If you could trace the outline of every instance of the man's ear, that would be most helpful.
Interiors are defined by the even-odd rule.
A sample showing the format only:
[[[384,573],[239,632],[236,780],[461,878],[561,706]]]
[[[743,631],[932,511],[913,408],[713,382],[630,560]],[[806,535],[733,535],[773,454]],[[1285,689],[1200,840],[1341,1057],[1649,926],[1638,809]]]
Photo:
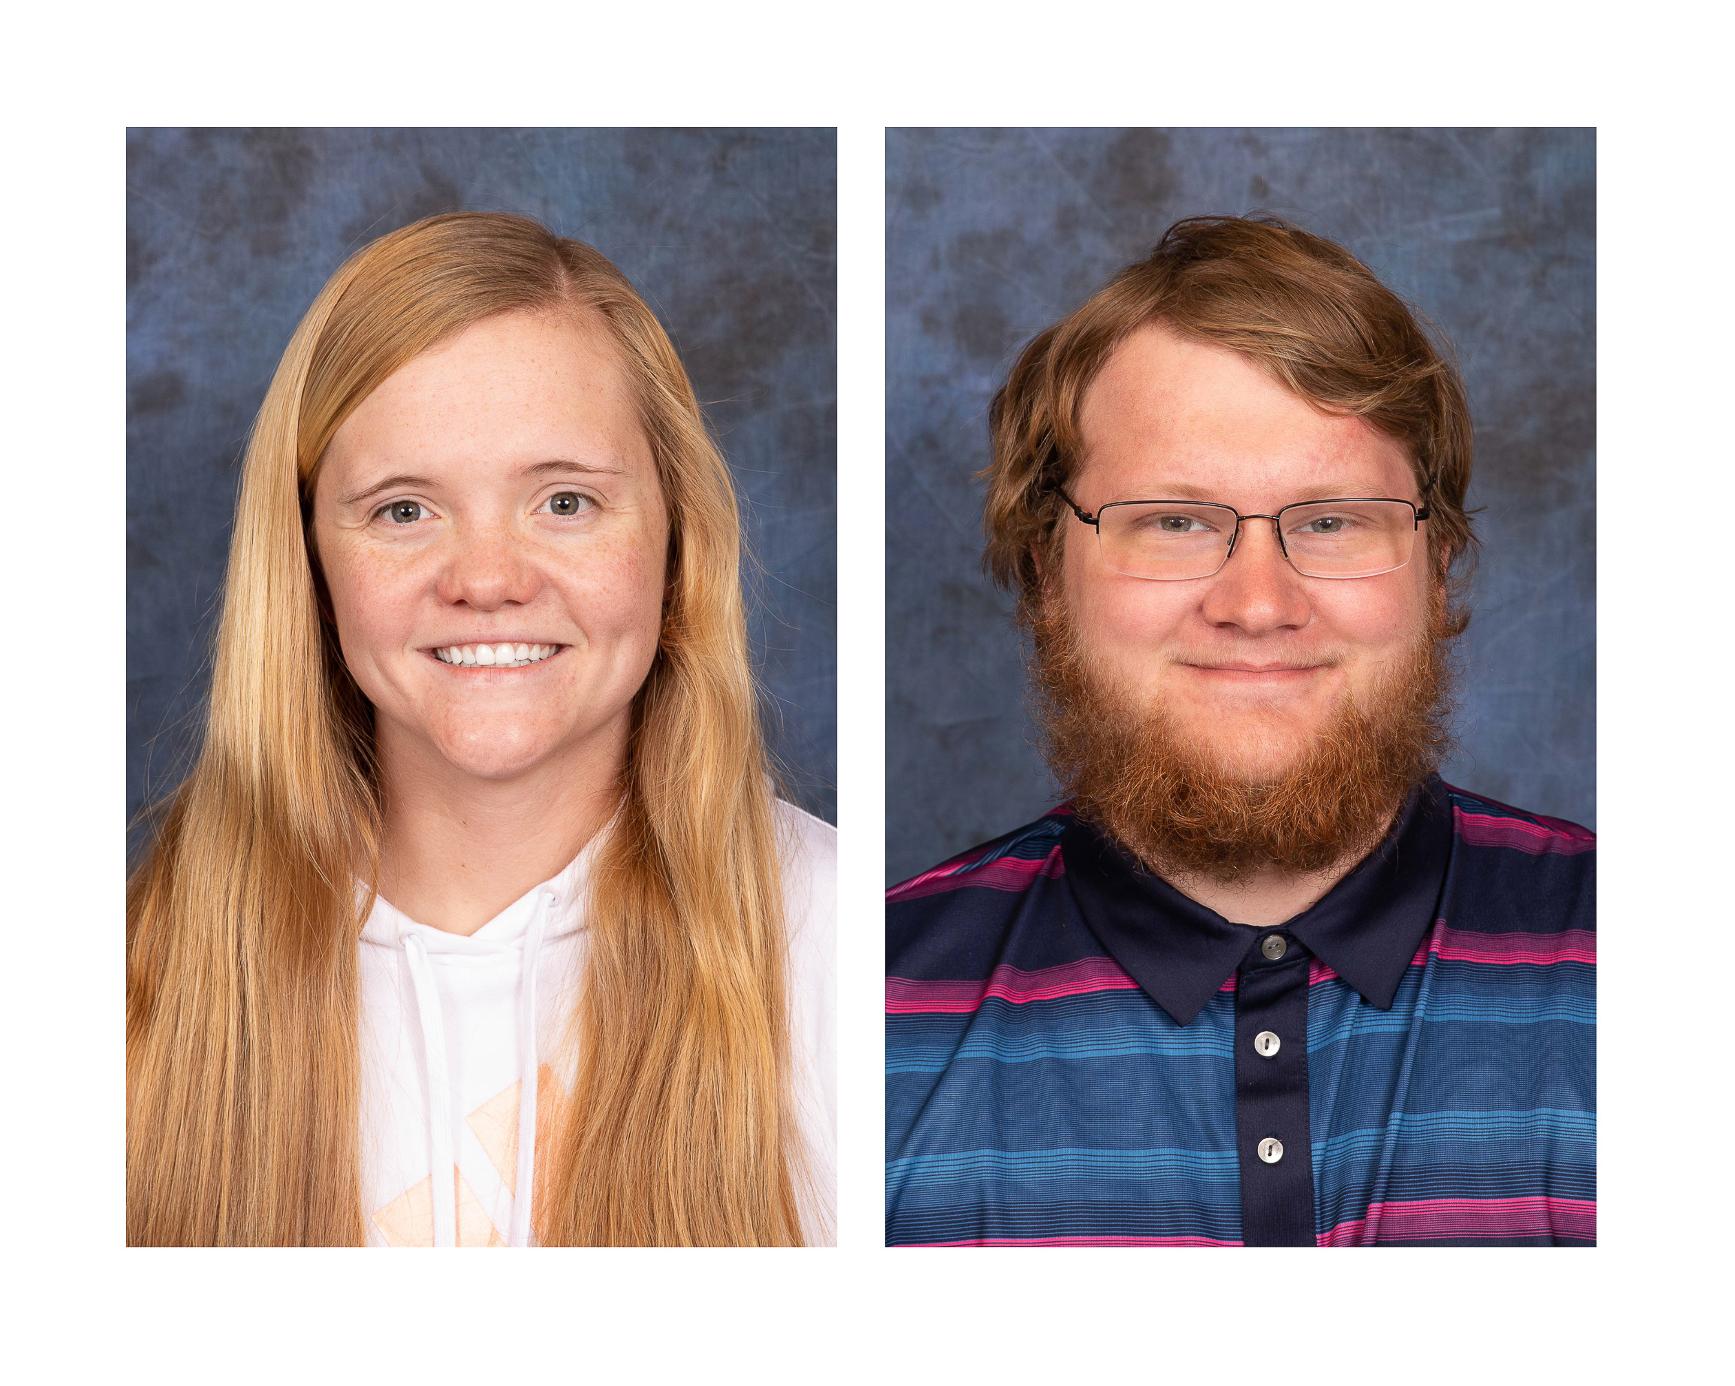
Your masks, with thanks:
[[[1029,553],[1034,573],[1039,580],[1043,578],[1043,562],[1041,545],[1033,543],[1029,549]]]

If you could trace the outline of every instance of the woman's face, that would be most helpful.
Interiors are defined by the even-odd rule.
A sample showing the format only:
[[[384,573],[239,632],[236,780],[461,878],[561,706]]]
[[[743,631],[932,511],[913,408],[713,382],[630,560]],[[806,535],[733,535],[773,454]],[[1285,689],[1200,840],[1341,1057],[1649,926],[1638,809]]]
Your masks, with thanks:
[[[648,674],[659,641],[668,525],[654,462],[614,347],[600,325],[569,315],[516,312],[485,320],[402,367],[365,399],[336,432],[315,481],[312,534],[330,593],[345,664],[377,712],[379,750],[388,770],[409,761],[492,780],[506,780],[569,756],[622,755],[631,703]]]

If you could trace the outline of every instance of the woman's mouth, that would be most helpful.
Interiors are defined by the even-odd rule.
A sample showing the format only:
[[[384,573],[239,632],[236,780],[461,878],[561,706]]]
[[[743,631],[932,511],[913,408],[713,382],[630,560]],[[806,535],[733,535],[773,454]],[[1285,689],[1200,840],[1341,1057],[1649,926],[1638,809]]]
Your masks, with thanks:
[[[568,647],[560,644],[511,642],[492,644],[469,644],[434,648],[426,652],[439,662],[455,669],[491,669],[495,670],[527,668],[547,661]]]

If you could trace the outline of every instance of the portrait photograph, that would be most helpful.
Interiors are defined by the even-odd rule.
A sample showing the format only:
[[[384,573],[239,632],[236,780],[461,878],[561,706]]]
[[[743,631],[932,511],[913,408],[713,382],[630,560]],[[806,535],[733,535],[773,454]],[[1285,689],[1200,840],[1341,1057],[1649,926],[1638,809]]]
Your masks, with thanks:
[[[832,129],[132,128],[126,134],[126,1239],[131,1245],[817,1246],[836,1240],[836,136]]]
[[[886,1105],[886,1243],[896,1246],[1594,1245],[1596,1240],[1595,895],[1596,133],[1584,128],[889,129],[886,146]]]

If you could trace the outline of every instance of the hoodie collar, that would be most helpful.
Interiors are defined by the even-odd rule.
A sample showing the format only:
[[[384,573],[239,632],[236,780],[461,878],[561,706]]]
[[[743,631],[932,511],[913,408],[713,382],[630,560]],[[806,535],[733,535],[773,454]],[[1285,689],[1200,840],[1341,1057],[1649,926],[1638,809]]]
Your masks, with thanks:
[[[1067,880],[1087,925],[1118,962],[1179,1025],[1189,1025],[1265,934],[1281,930],[1297,939],[1377,1009],[1389,1009],[1404,972],[1434,919],[1450,851],[1452,819],[1443,784],[1432,775],[1411,791],[1383,841],[1318,902],[1280,926],[1259,928],[1231,922],[1146,870],[1101,830],[1075,817],[1060,838]]]
[[[459,935],[415,921],[379,894],[363,927],[362,940],[395,947],[412,935],[421,938],[430,953],[487,953],[518,944],[534,920],[542,892],[553,894],[543,933],[544,939],[581,931],[585,926],[582,904],[597,851],[613,825],[609,825],[595,834],[574,859],[553,876],[529,889],[471,935]],[[366,884],[358,879],[355,884],[358,911],[368,895]]]

